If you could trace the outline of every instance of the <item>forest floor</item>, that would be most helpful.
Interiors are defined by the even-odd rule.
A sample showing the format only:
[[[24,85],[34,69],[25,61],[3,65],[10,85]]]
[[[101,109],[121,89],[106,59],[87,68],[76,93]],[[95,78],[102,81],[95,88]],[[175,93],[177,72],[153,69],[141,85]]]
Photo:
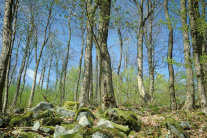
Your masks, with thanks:
[[[167,138],[176,137],[189,137],[202,138],[207,137],[207,115],[206,115],[198,110],[190,111],[176,110],[178,111],[171,111],[167,108],[159,107],[160,106],[149,105],[144,107],[140,106],[132,106],[128,107],[124,106],[119,106],[119,108],[109,109],[104,112],[98,107],[93,106],[86,108],[77,109],[75,104],[69,106],[57,107],[48,106],[49,103],[43,103],[43,104],[34,108],[26,113],[13,113],[1,116],[0,121],[0,138],[9,137],[13,136],[14,137],[62,137],[80,138],[83,137],[101,138],[124,137],[128,138],[145,137],[163,137]]]

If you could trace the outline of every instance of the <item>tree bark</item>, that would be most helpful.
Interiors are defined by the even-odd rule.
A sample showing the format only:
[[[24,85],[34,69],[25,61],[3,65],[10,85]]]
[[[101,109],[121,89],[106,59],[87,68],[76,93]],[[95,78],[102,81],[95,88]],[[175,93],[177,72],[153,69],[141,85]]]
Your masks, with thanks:
[[[102,98],[102,107],[103,109],[108,108],[112,108],[117,107],[115,98],[113,86],[112,77],[111,60],[107,45],[108,33],[109,24],[110,20],[111,4],[111,0],[103,0],[101,1],[100,2],[100,13],[99,18],[98,37],[98,44],[96,49],[98,54],[99,59],[100,75],[100,79]]]
[[[94,15],[96,11],[98,4],[97,6],[97,1],[95,1],[94,4],[92,0],[87,0],[86,2],[86,6],[87,22],[87,26],[86,24],[87,30],[86,43],[84,59],[83,76],[82,82],[81,91],[79,98],[80,106],[81,107],[89,105],[89,92],[91,80],[92,66],[92,55],[93,37],[93,33],[94,19]]]
[[[118,34],[120,46],[120,55],[118,67],[118,70],[117,73],[119,77],[121,65],[122,60],[123,46],[123,38],[122,33],[120,28],[118,28]]]
[[[169,33],[168,44],[168,50],[167,57],[168,65],[169,75],[169,79],[168,83],[169,87],[170,98],[171,104],[171,110],[175,110],[177,109],[177,105],[175,96],[174,79],[174,72],[172,60],[174,59],[172,59],[173,49],[173,28],[171,20],[169,16],[168,9],[168,0],[165,0],[164,2],[164,6],[165,16],[167,21]]]
[[[5,85],[6,73],[8,63],[10,52],[12,37],[12,8],[14,0],[5,0],[4,18],[3,27],[3,31],[2,46],[0,60],[0,113],[2,110],[2,106],[3,90]]]
[[[192,65],[191,58],[191,47],[190,43],[188,27],[187,22],[187,14],[186,1],[184,0],[180,0],[181,12],[181,19],[183,35],[183,39],[184,53],[185,60],[186,76],[186,87],[185,102],[183,108],[184,109],[188,110],[192,110],[194,107],[195,102],[194,91],[194,81]]]
[[[80,80],[82,69],[82,60],[83,56],[84,44],[85,43],[84,38],[84,33],[85,31],[83,27],[83,20],[81,20],[81,28],[80,26],[81,30],[81,36],[82,40],[81,49],[81,53],[79,61],[79,71],[78,78],[76,86],[75,99],[75,101],[78,101],[78,93]]]
[[[207,102],[205,90],[203,77],[203,73],[201,61],[202,49],[201,44],[202,46],[202,39],[201,41],[202,35],[198,30],[199,24],[199,23],[198,19],[200,15],[199,14],[199,10],[198,12],[199,6],[199,1],[197,0],[188,0],[189,17],[190,21],[191,35],[192,40],[193,54],[195,67],[197,80],[198,94],[199,92],[200,102],[201,108],[203,112],[207,113]]]
[[[47,97],[49,93],[48,92],[49,85],[50,79],[50,74],[52,61],[53,59],[51,54],[49,65],[48,73],[47,80],[46,89],[45,93]]]

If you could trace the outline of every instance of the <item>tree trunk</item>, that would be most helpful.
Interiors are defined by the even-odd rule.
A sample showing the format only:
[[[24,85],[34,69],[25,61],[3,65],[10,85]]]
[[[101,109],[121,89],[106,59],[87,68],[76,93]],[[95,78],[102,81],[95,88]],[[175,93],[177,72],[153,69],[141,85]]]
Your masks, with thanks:
[[[82,21],[81,26],[81,36],[82,40],[81,49],[81,53],[79,61],[79,71],[78,78],[76,86],[75,99],[75,101],[78,101],[78,93],[80,80],[82,69],[82,61],[83,55],[84,45],[85,41],[84,40],[84,31],[85,33],[83,26],[83,21],[81,20]]]
[[[49,64],[48,74],[47,79],[46,90],[45,93],[47,97],[49,93],[48,92],[49,85],[50,77],[50,73],[52,61],[53,59],[51,54],[51,56]]]
[[[22,59],[22,63],[21,66],[19,70],[19,74],[17,79],[16,88],[16,89],[13,101],[11,107],[11,108],[16,106],[18,95],[19,97],[19,92],[21,81],[23,71],[24,71],[26,59],[27,57],[27,55],[29,48],[32,35],[33,34],[31,34],[33,30],[32,28],[33,28],[31,24],[31,28],[32,29],[28,30],[27,34],[26,45],[26,49],[25,47],[24,52],[25,50],[24,55]]]
[[[92,55],[93,37],[93,33],[94,19],[94,15],[96,11],[97,5],[97,3],[94,3],[94,5],[92,5],[92,0],[87,0],[86,5],[87,24],[86,26],[87,28],[87,34],[86,43],[84,59],[83,77],[82,81],[81,92],[79,97],[80,107],[86,106],[89,105],[89,92],[91,80],[92,66]]]
[[[122,36],[123,38],[120,28],[118,28],[118,32],[120,47],[120,55],[118,67],[118,69],[117,73],[119,77],[121,65],[122,60],[123,46],[123,40]]]
[[[98,103],[98,91],[99,79],[98,66],[98,58],[96,54],[96,59],[95,72],[96,73],[95,78],[96,76],[95,81],[96,79],[95,84],[96,84],[95,89],[95,102]]]
[[[34,96],[34,95],[36,84],[37,70],[38,72],[39,65],[42,55],[44,48],[47,43],[50,36],[51,35],[47,35],[48,30],[50,30],[51,23],[50,22],[52,11],[53,2],[52,4],[51,2],[49,9],[49,11],[47,12],[49,12],[46,25],[44,29],[44,36],[40,51],[38,58],[38,60],[36,57],[36,62],[34,74],[32,88],[30,94],[30,96],[28,104],[28,108],[30,108],[32,105],[33,100]],[[37,35],[37,28],[35,28],[35,40],[36,38],[35,43],[37,49],[37,42],[38,44]]]
[[[191,58],[191,47],[190,43],[188,27],[187,22],[187,16],[186,1],[184,0],[180,0],[181,12],[181,19],[183,35],[183,39],[184,53],[185,60],[186,74],[186,88],[185,103],[182,109],[191,110],[194,108],[195,99],[194,94],[194,81],[192,65]]]
[[[99,59],[100,75],[100,80],[102,97],[102,107],[103,109],[108,108],[112,108],[117,107],[115,98],[114,93],[112,78],[111,60],[108,49],[107,45],[108,33],[109,24],[110,20],[111,4],[111,0],[104,0],[100,1],[100,11],[98,33],[98,47],[97,47]]]
[[[204,86],[203,73],[201,61],[202,49],[201,44],[202,46],[202,39],[201,41],[202,35],[198,30],[199,25],[198,21],[199,23],[198,17],[199,19],[199,10],[198,12],[199,6],[199,2],[198,0],[192,1],[193,0],[188,0],[188,2],[189,16],[190,20],[191,36],[192,40],[193,54],[195,67],[196,73],[199,97],[200,97],[200,102],[201,108],[203,112],[207,113],[207,102],[205,90]]]
[[[169,35],[168,42],[168,52],[167,57],[168,65],[169,75],[169,79],[168,83],[169,87],[170,98],[171,104],[171,110],[175,110],[177,109],[177,105],[175,96],[174,79],[174,72],[172,59],[173,47],[173,27],[169,16],[168,9],[168,0],[165,0],[164,3],[165,16],[168,24]]]
[[[0,113],[2,110],[2,105],[3,91],[5,83],[6,76],[6,72],[9,58],[11,45],[12,39],[12,6],[14,1],[12,0],[5,0],[4,18],[3,27],[3,31],[2,46],[0,60]]]
[[[61,105],[63,105],[65,97],[65,83],[67,71],[69,56],[70,45],[71,39],[71,32],[72,34],[71,25],[71,20],[72,16],[71,18],[72,9],[71,8],[70,16],[68,22],[69,36],[68,40],[67,47],[66,57],[65,57],[62,69],[63,75],[61,81],[62,81],[62,85],[61,88],[62,88],[60,92],[61,92],[61,100],[60,98],[61,102]]]

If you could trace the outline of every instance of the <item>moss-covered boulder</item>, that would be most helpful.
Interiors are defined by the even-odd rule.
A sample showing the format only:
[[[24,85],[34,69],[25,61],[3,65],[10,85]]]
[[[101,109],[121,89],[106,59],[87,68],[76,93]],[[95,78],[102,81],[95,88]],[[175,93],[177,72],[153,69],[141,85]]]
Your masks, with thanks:
[[[54,110],[54,106],[50,103],[46,102],[39,102],[41,103],[37,104],[37,106],[31,109],[32,112],[37,113],[41,111],[50,110]]]
[[[115,123],[120,124],[124,126],[128,126],[131,130],[138,131],[141,129],[141,121],[137,118],[135,113],[131,111],[126,111],[115,108],[111,108],[104,112],[103,117]]]
[[[79,102],[71,101],[65,101],[63,107],[64,108],[70,110],[77,110],[80,103]]]
[[[14,137],[23,138],[37,138],[41,137],[38,133],[32,132],[25,132],[21,129],[17,129],[17,130],[12,131],[12,134],[16,136]]]
[[[189,137],[185,132],[182,127],[181,127],[179,122],[172,118],[167,118],[163,121],[162,125],[163,123],[163,126],[167,126],[165,127],[172,132],[173,136],[181,138],[184,138]]]
[[[33,112],[28,112],[23,115],[17,115],[10,117],[12,118],[9,123],[9,125],[14,127],[15,126],[31,126],[33,123]]]
[[[35,118],[38,119],[52,117],[57,117],[56,113],[54,111],[48,110],[44,110],[46,111],[40,111],[40,112],[36,114]]]

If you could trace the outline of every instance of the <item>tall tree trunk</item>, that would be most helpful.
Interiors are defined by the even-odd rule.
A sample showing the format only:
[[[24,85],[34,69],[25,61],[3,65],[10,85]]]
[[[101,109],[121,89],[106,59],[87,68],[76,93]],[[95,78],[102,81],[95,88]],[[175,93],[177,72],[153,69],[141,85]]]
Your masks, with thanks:
[[[172,59],[173,47],[173,28],[171,20],[169,16],[168,9],[168,0],[165,0],[164,3],[165,16],[168,24],[169,35],[168,42],[168,52],[167,57],[168,65],[169,75],[169,79],[168,83],[169,87],[170,98],[171,104],[171,110],[175,110],[177,109],[177,105],[175,96],[174,79],[174,72]]]
[[[25,86],[26,77],[27,69],[29,65],[30,56],[32,52],[33,47],[30,52],[29,50],[29,53],[28,53],[26,62],[25,67],[23,74],[23,78],[22,87],[19,93],[20,97],[19,99],[20,101],[19,102],[21,106],[22,98],[22,94],[24,90]]]
[[[123,38],[122,33],[120,28],[118,28],[118,32],[120,47],[120,55],[118,67],[118,70],[117,73],[119,77],[121,65],[122,60],[123,46]]]
[[[82,69],[82,60],[83,56],[84,44],[85,43],[84,38],[84,33],[85,31],[83,27],[83,20],[81,20],[81,36],[82,40],[81,49],[81,53],[79,61],[79,71],[78,78],[76,86],[75,97],[75,101],[78,101],[78,93],[80,80]]]
[[[35,89],[36,85],[37,72],[39,67],[39,65],[42,55],[44,48],[47,43],[50,36],[48,33],[48,35],[47,36],[47,31],[49,34],[50,32],[48,32],[48,30],[50,31],[50,29],[51,23],[50,23],[52,11],[53,1],[50,5],[49,9],[48,13],[49,12],[46,25],[44,29],[44,36],[40,51],[38,58],[37,60],[37,54],[36,57],[36,63],[34,73],[32,88],[30,94],[30,96],[28,104],[28,108],[30,108],[32,105],[33,100],[34,96]],[[37,35],[37,28],[35,28],[35,40],[36,38],[35,42],[36,48],[37,50],[37,42],[38,44]]]
[[[181,19],[183,35],[183,39],[184,53],[185,60],[186,74],[186,88],[185,103],[182,109],[191,110],[194,108],[195,99],[194,94],[194,81],[192,65],[191,58],[191,47],[190,43],[188,27],[187,22],[187,16],[186,1],[184,0],[180,0],[181,12]]]
[[[92,55],[93,37],[93,33],[94,19],[94,15],[96,11],[97,5],[97,1],[94,2],[94,5],[92,0],[87,0],[86,2],[86,6],[87,22],[87,26],[86,24],[87,30],[86,43],[84,59],[83,76],[82,82],[81,91],[79,98],[80,106],[81,107],[89,105],[89,92],[91,80],[92,66]]]
[[[98,66],[98,58],[96,54],[96,59],[95,72],[95,81],[96,79],[95,84],[96,84],[95,89],[95,102],[98,103],[98,93],[99,79]]]
[[[111,4],[111,0],[104,0],[100,1],[100,13],[99,18],[98,37],[98,47],[97,47],[99,59],[100,75],[100,80],[102,97],[102,107],[103,109],[117,107],[115,98],[113,86],[112,77],[111,60],[107,45],[108,33],[109,24],[110,20]]]
[[[203,60],[204,61],[203,65],[204,81],[204,85],[206,93],[206,97],[207,95],[207,28],[206,30],[202,32],[203,36],[202,52]],[[204,0],[201,1],[202,3],[201,2],[202,6],[202,19],[201,19],[204,23],[207,19],[206,14],[206,1]]]
[[[10,80],[9,79],[9,75],[11,64],[11,60],[12,52],[14,45],[15,38],[16,34],[16,28],[17,14],[19,1],[17,0],[16,1],[14,7],[14,15],[12,16],[15,16],[13,24],[13,28],[12,39],[10,51],[9,53],[10,53],[7,70],[6,74],[5,91],[4,97],[3,108],[2,112],[5,113],[7,108],[8,98],[9,88],[11,83],[12,77],[12,75],[16,67],[18,56],[18,50],[20,45],[21,39],[21,35],[20,37],[20,41],[17,46],[16,55],[15,62],[12,72]]]
[[[24,71],[26,59],[27,57],[29,48],[32,35],[33,30],[33,26],[31,24],[31,26],[27,33],[26,46],[26,48],[24,50],[24,57],[23,55],[21,66],[19,70],[19,74],[17,79],[16,88],[16,89],[13,101],[11,107],[11,108],[16,106],[17,101],[19,94],[19,92],[21,81],[23,71]]]
[[[153,27],[152,22],[153,24],[153,19],[152,14],[149,18],[149,34],[147,34],[147,27],[146,25],[144,29],[146,42],[147,51],[148,59],[149,75],[149,91],[151,103],[153,101],[154,97],[154,65],[153,61],[154,57],[153,50],[154,48],[152,40],[152,32],[153,28],[151,27]],[[152,12],[155,9],[152,9],[152,2],[148,2],[147,5],[147,9],[148,15],[150,11],[149,10],[150,8]]]
[[[45,93],[47,97],[49,93],[48,92],[49,85],[50,79],[50,74],[52,61],[53,59],[51,54],[51,56],[49,64],[48,74],[47,79],[46,90]]]
[[[42,74],[40,87],[40,91],[42,91],[45,77],[46,66],[48,65],[44,64],[42,70]],[[47,63],[47,60],[46,61]]]
[[[10,52],[11,45],[12,39],[12,8],[14,0],[5,0],[4,16],[3,29],[2,47],[1,51],[0,62],[0,113],[2,110],[2,106],[3,90],[5,85],[6,73],[8,63]]]
[[[69,56],[70,45],[71,39],[71,32],[72,34],[71,25],[71,20],[72,16],[71,18],[72,9],[71,8],[70,15],[68,22],[69,36],[67,46],[67,50],[66,57],[65,57],[62,69],[63,74],[62,75],[62,80],[61,78],[62,83],[60,84],[62,84],[61,88],[62,88],[60,92],[61,92],[61,100],[60,98],[61,102],[61,105],[63,105],[65,97],[65,83],[67,71]]]
[[[193,54],[195,67],[196,73],[199,97],[200,97],[200,102],[201,108],[203,112],[207,113],[207,102],[205,90],[204,86],[203,73],[201,61],[202,49],[201,44],[202,46],[202,39],[201,41],[202,35],[198,29],[199,25],[199,21],[198,19],[200,15],[199,14],[199,10],[198,12],[199,6],[199,1],[197,0],[188,0],[188,2],[189,16],[190,20],[191,36],[192,40]]]

